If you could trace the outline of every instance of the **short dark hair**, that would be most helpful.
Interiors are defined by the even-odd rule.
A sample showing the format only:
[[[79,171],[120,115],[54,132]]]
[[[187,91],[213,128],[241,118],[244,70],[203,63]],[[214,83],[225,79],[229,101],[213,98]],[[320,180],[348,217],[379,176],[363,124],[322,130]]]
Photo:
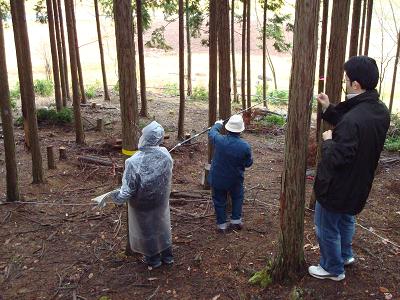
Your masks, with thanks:
[[[351,82],[356,81],[360,84],[361,88],[367,90],[371,90],[375,89],[378,83],[379,79],[379,71],[375,60],[367,56],[352,56],[344,65],[344,69],[347,75]]]

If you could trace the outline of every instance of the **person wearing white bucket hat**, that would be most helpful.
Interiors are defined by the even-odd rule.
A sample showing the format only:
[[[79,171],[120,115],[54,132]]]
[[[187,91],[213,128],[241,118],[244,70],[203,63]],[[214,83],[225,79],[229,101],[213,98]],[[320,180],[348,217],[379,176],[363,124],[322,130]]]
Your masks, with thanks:
[[[241,229],[243,225],[242,218],[242,208],[244,192],[243,181],[244,183],[244,173],[245,169],[251,166],[253,162],[251,148],[247,142],[240,138],[240,134],[245,128],[242,115],[233,115],[228,121],[225,126],[227,134],[223,136],[220,132],[223,126],[223,120],[218,120],[209,132],[209,139],[214,148],[214,153],[211,164],[211,167],[208,179],[209,183],[212,188],[212,197],[216,215],[218,232],[224,233],[228,228],[229,223],[227,221],[226,211],[227,195],[230,194],[232,201],[232,213],[230,221],[230,228],[237,230]]]

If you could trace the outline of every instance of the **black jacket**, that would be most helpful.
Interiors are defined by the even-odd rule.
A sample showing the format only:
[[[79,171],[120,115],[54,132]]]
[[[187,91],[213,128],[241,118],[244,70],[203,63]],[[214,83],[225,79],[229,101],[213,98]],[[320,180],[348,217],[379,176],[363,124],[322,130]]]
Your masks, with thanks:
[[[379,95],[375,89],[358,95],[335,106],[330,105],[321,117],[334,126],[333,133],[333,139],[324,141],[322,145],[322,159],[318,166],[314,187],[317,201],[325,208],[334,212],[356,215],[361,212],[364,207],[370,191],[379,159],[390,123],[390,116],[387,108],[379,99]]]

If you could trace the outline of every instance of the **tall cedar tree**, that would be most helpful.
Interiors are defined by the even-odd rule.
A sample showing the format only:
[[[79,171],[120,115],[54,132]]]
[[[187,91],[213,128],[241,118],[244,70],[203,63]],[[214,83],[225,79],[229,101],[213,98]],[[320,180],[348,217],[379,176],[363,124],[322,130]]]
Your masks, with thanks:
[[[101,29],[100,25],[100,21],[98,5],[98,0],[94,0],[95,11],[96,21],[97,30],[98,40],[100,55],[102,74],[103,81],[104,99],[106,101],[110,101],[110,98],[108,90],[107,79],[105,65],[104,57],[104,53],[102,39]]]
[[[363,2],[361,26],[361,30],[359,39],[358,48],[358,55],[362,55],[363,45],[364,41],[365,25],[367,10],[367,4],[368,0],[362,0]]]
[[[288,121],[285,142],[285,158],[280,199],[280,230],[278,252],[272,265],[271,273],[274,281],[279,281],[296,278],[298,274],[303,271],[304,261],[303,243],[304,223],[305,181],[309,128],[308,117],[312,107],[313,90],[315,79],[315,70],[317,53],[319,0],[296,0],[293,46],[292,66],[289,93]]]
[[[60,23],[60,27],[62,46],[63,56],[63,60],[65,83],[67,98],[69,100],[71,99],[69,87],[68,67],[67,58],[67,48],[65,38],[64,27],[64,23],[62,11],[61,0],[55,0],[53,1],[57,1],[58,9]],[[67,105],[65,101],[64,106],[66,106]]]
[[[400,32],[399,30],[397,44],[397,48],[394,66],[393,77],[391,89],[390,99],[389,104],[389,112],[392,113],[394,96],[395,88],[396,84],[397,70],[399,61],[400,51]]]
[[[230,41],[229,18],[229,0],[219,0],[218,9],[218,22],[219,20],[218,29],[218,33],[219,71],[219,115],[220,119],[227,119],[231,114],[231,103],[230,94],[231,90],[230,79]]]
[[[326,52],[327,32],[328,22],[329,4],[329,0],[323,0],[323,10],[322,21],[320,49],[319,66],[318,74],[319,79],[318,84],[318,93],[322,93],[324,90],[325,84],[325,68]],[[317,148],[316,161],[319,161],[321,152],[321,148],[317,147],[321,145],[321,140],[322,134],[321,129],[321,125],[322,117],[321,119],[322,111],[322,107],[319,102],[317,105],[317,123],[316,138]],[[312,191],[309,205],[310,210],[315,208],[315,203],[316,199],[314,191]]]
[[[85,144],[85,137],[81,117],[80,104],[79,91],[79,87],[77,61],[77,54],[76,52],[77,48],[75,44],[76,42],[72,9],[73,11],[73,0],[65,0],[65,8],[68,37],[69,51],[71,71],[72,86],[73,102],[74,118],[76,138],[76,144]]]
[[[137,25],[138,43],[139,62],[140,82],[140,93],[141,105],[140,116],[147,117],[148,113],[147,105],[146,86],[146,79],[145,66],[144,55],[143,32],[143,17],[142,12],[143,4],[142,0],[136,0]]]
[[[52,60],[53,77],[54,83],[55,98],[56,106],[57,111],[59,111],[63,108],[62,102],[61,89],[59,71],[58,57],[56,41],[55,26],[53,10],[52,0],[46,0],[48,22],[50,41]]]
[[[184,128],[185,106],[185,98],[184,83],[185,85],[184,76],[184,4],[183,0],[178,0],[179,6],[179,88],[180,100],[179,109],[178,132],[178,139],[183,141],[184,137]]]
[[[373,0],[368,0],[367,17],[365,28],[365,40],[364,51],[364,55],[368,56],[370,40],[371,26],[372,21],[373,5]]]
[[[231,39],[232,63],[232,67],[233,95],[233,101],[237,103],[239,102],[237,91],[237,78],[236,69],[235,40],[235,12],[235,0],[231,0]]]
[[[0,16],[0,106],[2,125],[4,137],[5,162],[6,164],[6,201],[19,201],[19,190],[17,166],[15,151],[15,145],[13,125],[12,109],[11,109],[9,88],[6,61],[5,47],[3,27],[3,21]]]
[[[191,66],[192,60],[191,41],[190,26],[190,13],[189,0],[185,0],[186,26],[186,31],[187,51],[187,95],[190,96],[192,95],[192,70]]]
[[[267,0],[265,0],[263,4],[263,35],[262,33],[263,51],[263,103],[264,107],[267,107],[267,100],[266,93],[267,89],[266,70],[266,36],[267,16]]]
[[[242,57],[241,76],[241,86],[242,110],[246,109],[246,88],[245,84],[246,80],[246,39],[247,9],[247,1],[251,1],[249,0],[243,0],[243,4],[242,23]]]
[[[80,57],[79,45],[78,41],[77,28],[76,22],[75,11],[74,6],[71,7],[72,20],[72,24],[73,26],[75,43],[74,43],[76,50],[75,49],[76,56],[76,60],[79,78],[79,87],[81,99],[81,103],[85,103],[87,102],[86,97],[84,86],[83,75]]]
[[[123,144],[123,152],[126,158],[134,153],[132,152],[137,149],[138,135],[137,131],[138,125],[138,108],[135,55],[134,46],[134,37],[131,0],[113,0],[115,27],[119,82],[119,91],[121,112]],[[128,256],[133,254],[129,240],[129,226],[127,232],[127,242],[125,252]],[[127,224],[129,224],[128,219],[129,214],[127,212]]]
[[[247,44],[247,92],[247,108],[251,107],[251,42],[251,0],[247,0],[247,32],[246,36]]]
[[[352,24],[351,30],[350,41],[349,53],[349,57],[356,56],[357,56],[358,50],[359,31],[360,27],[360,22],[361,10],[362,0],[353,0]]]
[[[218,85],[218,44],[217,46],[218,40],[218,0],[210,0],[209,7],[209,119],[209,126],[212,126],[216,122],[217,107]],[[212,148],[209,142],[208,153],[208,162],[211,163],[212,153]]]
[[[54,24],[57,44],[56,44],[58,60],[59,70],[59,75],[61,84],[62,102],[62,106],[65,107],[67,106],[67,102],[68,96],[66,89],[66,82],[64,68],[63,49],[61,37],[59,12],[58,9],[57,0],[52,0],[53,10],[54,20]]]
[[[26,109],[27,123],[29,130],[29,140],[31,148],[32,160],[32,175],[34,184],[43,183],[44,181],[41,152],[40,150],[38,130],[35,102],[35,96],[33,82],[32,66],[29,41],[26,19],[25,6],[25,1],[11,1],[11,12],[13,16],[13,27],[16,38],[16,43],[17,55],[20,55],[20,62],[18,66],[20,78],[19,77],[22,93],[23,91],[26,101]]]

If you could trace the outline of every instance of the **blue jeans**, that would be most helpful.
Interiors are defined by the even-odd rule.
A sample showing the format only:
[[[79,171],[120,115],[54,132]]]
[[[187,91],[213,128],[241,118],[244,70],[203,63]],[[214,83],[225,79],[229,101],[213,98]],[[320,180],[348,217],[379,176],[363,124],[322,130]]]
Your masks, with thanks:
[[[344,261],[349,258],[353,257],[352,246],[352,241],[355,230],[355,217],[352,215],[340,213],[336,213],[328,210],[321,206],[317,200],[314,219],[316,227],[316,234],[318,239],[320,250],[320,266],[328,272],[335,275],[339,275],[344,273]]]
[[[173,262],[173,258],[172,247],[170,247],[164,250],[160,253],[153,256],[145,256],[145,260],[148,265],[151,266],[156,266],[160,264],[162,262],[161,261],[168,264],[172,262]]]
[[[226,190],[222,189],[213,188],[212,193],[212,197],[216,214],[217,224],[222,224],[227,222],[226,212],[227,194],[229,193],[231,197],[232,201],[232,211],[231,220],[241,220],[244,191],[243,184],[237,184]]]

